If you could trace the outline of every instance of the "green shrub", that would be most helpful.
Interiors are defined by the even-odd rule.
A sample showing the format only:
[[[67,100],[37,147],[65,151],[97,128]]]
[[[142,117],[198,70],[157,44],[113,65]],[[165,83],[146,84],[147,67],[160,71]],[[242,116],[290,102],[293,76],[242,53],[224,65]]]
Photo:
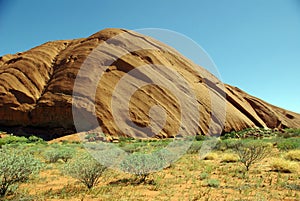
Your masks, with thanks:
[[[134,141],[135,139],[131,137],[119,137],[119,143],[129,143]]]
[[[300,138],[287,138],[289,139],[284,139],[280,140],[277,144],[277,148],[281,150],[286,151],[294,149],[299,149],[300,147]]]
[[[61,159],[62,161],[66,162],[72,158],[74,154],[74,150],[71,148],[59,147],[57,148],[52,148],[44,152],[43,156],[46,162],[49,163],[55,163],[59,160]]]
[[[300,135],[300,129],[298,129],[288,128],[283,131],[285,132],[281,134],[282,136],[283,137],[287,137],[285,138],[290,137],[299,137]]]
[[[28,140],[29,143],[45,143],[45,142],[42,138],[35,136],[33,136],[33,135],[29,137]]]
[[[145,154],[135,153],[130,155],[121,162],[120,167],[124,172],[126,172],[137,175],[136,180],[137,183],[141,183],[145,181],[148,175],[152,172],[157,171],[164,168],[164,162],[165,162],[159,155],[149,154]]]
[[[60,150],[59,149],[60,159],[66,163],[67,162],[71,159],[72,159],[74,154],[74,150],[70,148],[64,148]]]
[[[271,151],[271,147],[267,144],[259,141],[253,141],[247,142],[239,141],[238,143],[237,141],[233,147],[233,149],[239,157],[239,161],[244,164],[244,167],[245,165],[247,171],[248,171],[251,165],[257,162],[262,160],[269,155]]]
[[[203,180],[208,178],[209,176],[210,175],[206,172],[204,172],[199,175],[199,179]]]
[[[199,134],[201,135],[196,135],[195,140],[198,141],[204,141],[206,138],[206,136],[204,135]]]
[[[95,133],[90,133],[86,135],[85,138],[86,140],[91,141],[95,141],[95,139],[97,136],[97,134]]]
[[[222,136],[221,137],[222,140],[229,139],[230,139],[238,138],[238,136],[237,132],[233,131],[232,132],[226,133]]]
[[[19,137],[19,136],[10,135],[3,138],[0,138],[0,147],[2,147],[4,145],[11,145],[13,146],[22,144],[33,143],[46,143],[43,139],[35,136],[31,136],[28,138],[27,138],[23,136]]]
[[[139,144],[141,143],[131,143],[129,144],[123,144],[122,147],[123,150],[128,153],[140,152],[142,147],[140,146],[143,146]]]
[[[221,141],[221,146],[220,144],[219,150],[224,151],[224,150],[233,149],[237,141],[237,139],[226,139]]]
[[[198,153],[202,146],[203,142],[201,141],[194,141],[191,145],[187,151],[187,153],[191,154],[195,154]]]
[[[207,183],[209,187],[218,188],[220,185],[220,181],[216,179],[209,179],[207,182]]]
[[[30,141],[25,137],[21,137],[10,135],[11,136],[7,136],[3,138],[0,138],[0,146],[10,144],[20,144],[27,143]]]
[[[43,156],[46,162],[49,163],[56,163],[60,158],[60,153],[59,151],[54,149],[52,149],[45,151],[43,154]]]
[[[227,133],[225,133],[222,137],[221,135],[221,139],[239,139],[252,138],[254,139],[268,137],[275,136],[276,134],[277,133],[269,129],[261,128],[248,128],[240,131],[234,131]]]
[[[30,177],[33,174],[38,173],[38,172],[42,166],[40,162],[34,158],[31,154],[26,153],[23,151],[5,149],[1,149],[0,152],[0,197],[1,197],[5,196],[8,190],[10,189],[17,184],[22,182],[26,182]]]
[[[97,161],[88,154],[84,154],[75,160],[69,162],[64,166],[63,171],[66,174],[76,179],[86,186],[89,190],[90,189],[97,185],[100,181],[100,179],[103,173],[107,168],[108,167],[104,166]]]
[[[31,144],[26,144],[25,146],[27,151],[34,155],[41,157],[42,157],[45,150],[47,150],[48,144],[44,143],[33,144],[33,143]]]

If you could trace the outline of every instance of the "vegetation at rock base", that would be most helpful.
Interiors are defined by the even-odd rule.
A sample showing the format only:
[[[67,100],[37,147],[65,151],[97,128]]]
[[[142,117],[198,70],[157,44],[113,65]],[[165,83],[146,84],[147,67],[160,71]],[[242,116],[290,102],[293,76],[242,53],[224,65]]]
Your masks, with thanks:
[[[251,137],[249,133],[254,133],[261,129],[255,129],[255,132],[249,129],[240,132],[247,132],[246,138],[241,138],[242,135],[236,136],[233,132],[229,135],[237,137],[221,137],[212,151],[200,161],[199,153],[207,137],[197,137],[183,156],[172,164],[167,166],[164,162],[169,157],[153,154],[172,143],[173,139],[155,140],[122,139],[113,144],[124,151],[129,156],[119,165],[124,172],[119,170],[106,168],[88,154],[83,144],[64,141],[60,143],[46,143],[35,139],[7,136],[11,139],[0,138],[3,142],[0,151],[1,159],[0,164],[5,173],[10,172],[3,167],[11,167],[11,174],[28,170],[24,178],[10,185],[2,196],[4,200],[100,200],[119,200],[123,198],[129,200],[167,200],[176,197],[180,200],[280,200],[288,199],[293,200],[300,200],[300,184],[299,137],[297,129],[289,129],[280,133],[275,131],[263,137]],[[251,156],[251,149],[258,159],[252,161],[247,171],[246,165],[247,157]],[[50,162],[50,157],[49,153],[53,154],[54,160]],[[96,145],[97,141],[92,140],[90,145]],[[114,160],[112,156],[107,156],[109,160]],[[161,171],[150,171],[161,168]],[[62,155],[70,156],[70,157],[63,158]]]
[[[31,136],[27,138],[23,136],[19,136],[9,135],[5,136],[7,137],[1,138],[0,139],[0,147],[5,145],[14,144],[28,144],[32,143],[36,144],[41,143],[45,143],[45,141],[43,139],[36,136]]]
[[[2,197],[6,195],[7,191],[12,190],[17,187],[17,184],[28,181],[31,175],[33,174],[37,174],[41,167],[42,167],[40,162],[34,158],[31,154],[25,153],[20,150],[13,150],[4,148],[0,150],[0,197]]]

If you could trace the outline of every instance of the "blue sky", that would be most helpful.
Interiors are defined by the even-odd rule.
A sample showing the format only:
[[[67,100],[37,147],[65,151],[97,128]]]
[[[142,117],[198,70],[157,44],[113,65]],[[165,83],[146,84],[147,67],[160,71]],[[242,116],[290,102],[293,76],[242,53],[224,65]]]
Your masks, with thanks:
[[[75,0],[0,0],[0,55],[23,51],[51,40],[86,37],[104,28],[113,27],[130,29],[149,28],[161,28],[173,30],[189,37],[195,41],[207,51],[217,65],[223,82],[236,86],[249,93],[273,104],[300,113],[300,0],[188,0],[184,1],[174,0],[154,0],[150,1],[140,0],[112,0],[108,1],[94,0],[79,1]]]

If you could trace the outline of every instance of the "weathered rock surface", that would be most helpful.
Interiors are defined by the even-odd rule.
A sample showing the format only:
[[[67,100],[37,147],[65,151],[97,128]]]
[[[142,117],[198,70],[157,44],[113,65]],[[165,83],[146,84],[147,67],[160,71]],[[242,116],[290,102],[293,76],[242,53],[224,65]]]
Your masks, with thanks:
[[[152,105],[160,105],[165,111],[165,122],[162,129],[156,133],[156,137],[170,137],[176,135],[181,127],[188,128],[195,122],[198,126],[190,132],[203,133],[217,133],[254,127],[285,128],[285,127],[300,128],[300,115],[296,113],[276,107],[246,93],[235,87],[228,85],[223,85],[212,75],[204,69],[199,67],[171,48],[151,38],[130,31],[119,29],[105,29],[87,38],[71,40],[65,40],[49,42],[24,52],[0,57],[0,129],[5,130],[10,130],[20,134],[33,133],[49,139],[76,132],[72,112],[72,98],[79,100],[73,105],[78,114],[84,123],[80,130],[92,130],[96,126],[93,122],[89,124],[89,118],[96,118],[103,132],[108,136],[115,137],[125,135],[144,137],[143,132],[130,131],[131,124],[129,120],[141,128],[146,128],[150,123],[149,112]],[[131,70],[152,64],[165,66],[182,77],[192,90],[195,96],[197,110],[189,111],[190,121],[182,125],[182,111],[176,95],[172,94],[172,89],[168,89],[158,86],[147,85],[140,88],[131,96],[128,106],[129,117],[114,117],[112,111],[112,96],[117,96],[115,100],[121,105],[126,104],[122,98],[130,93],[131,88],[117,85],[121,78],[128,74]],[[73,96],[75,79],[80,69],[87,61],[88,55],[91,63],[103,70],[95,95],[88,89],[96,81],[93,77],[93,68],[84,76],[79,76],[83,81],[79,83]],[[152,83],[156,71],[150,70],[143,71],[134,79]],[[183,96],[190,96],[185,85],[180,86]],[[87,106],[92,104],[95,96],[95,109]],[[120,122],[124,124],[125,130],[119,128]],[[118,94],[114,94],[116,87],[120,88]],[[153,128],[160,127],[156,121]],[[103,44],[102,49],[97,47]],[[128,81],[126,86],[131,86]],[[222,96],[226,94],[226,99]]]

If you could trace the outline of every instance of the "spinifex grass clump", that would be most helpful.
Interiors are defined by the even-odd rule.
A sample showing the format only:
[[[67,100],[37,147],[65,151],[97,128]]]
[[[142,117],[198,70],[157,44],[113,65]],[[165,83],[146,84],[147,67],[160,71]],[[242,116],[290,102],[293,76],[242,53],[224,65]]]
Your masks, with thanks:
[[[285,155],[285,158],[292,161],[296,161],[300,162],[300,150],[292,150],[288,151]]]
[[[290,173],[297,172],[299,169],[299,165],[295,162],[287,160],[280,158],[273,158],[270,165],[273,171],[278,172],[286,173]]]
[[[17,150],[12,150],[4,148],[0,150],[0,197],[1,197],[5,196],[8,190],[13,186],[19,183],[25,182],[29,179],[32,174],[38,173],[38,172],[42,166],[40,162],[37,160],[30,154],[23,151],[22,152]]]

